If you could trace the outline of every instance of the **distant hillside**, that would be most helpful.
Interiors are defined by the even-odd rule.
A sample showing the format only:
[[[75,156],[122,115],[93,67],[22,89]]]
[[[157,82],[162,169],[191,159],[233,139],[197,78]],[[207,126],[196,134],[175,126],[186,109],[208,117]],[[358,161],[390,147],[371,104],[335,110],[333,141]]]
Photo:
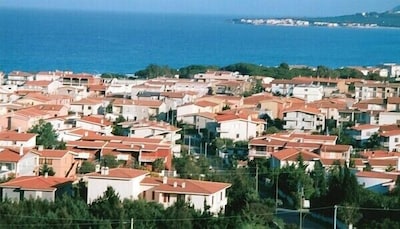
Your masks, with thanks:
[[[332,17],[307,18],[302,18],[302,20],[306,20],[310,22],[319,22],[342,23],[352,23],[371,24],[375,24],[379,26],[386,27],[400,27],[400,5],[390,10],[382,13],[373,12],[363,13],[359,13],[351,15],[338,16]]]

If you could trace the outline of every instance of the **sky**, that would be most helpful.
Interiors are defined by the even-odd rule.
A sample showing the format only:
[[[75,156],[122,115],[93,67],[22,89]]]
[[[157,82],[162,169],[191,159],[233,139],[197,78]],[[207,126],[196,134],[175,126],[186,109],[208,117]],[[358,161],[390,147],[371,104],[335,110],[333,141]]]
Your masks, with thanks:
[[[145,12],[160,13],[174,13],[197,14],[239,15],[248,16],[334,16],[350,14],[361,12],[382,12],[390,9],[400,4],[400,0],[0,0],[0,8],[4,7],[21,8],[57,9],[80,10],[111,11]]]

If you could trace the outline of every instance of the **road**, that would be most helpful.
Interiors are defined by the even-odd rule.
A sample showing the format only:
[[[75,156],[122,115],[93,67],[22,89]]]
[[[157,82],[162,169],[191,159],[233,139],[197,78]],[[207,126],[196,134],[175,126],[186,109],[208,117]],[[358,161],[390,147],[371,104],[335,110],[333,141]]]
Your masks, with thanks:
[[[278,208],[278,212],[277,213],[279,218],[280,218],[287,224],[292,224],[299,225],[299,212],[296,210]],[[326,226],[328,225],[320,224],[314,220],[311,220],[311,218],[308,213],[303,213],[303,229],[312,229],[329,228],[333,228],[331,227],[332,226],[328,227]]]

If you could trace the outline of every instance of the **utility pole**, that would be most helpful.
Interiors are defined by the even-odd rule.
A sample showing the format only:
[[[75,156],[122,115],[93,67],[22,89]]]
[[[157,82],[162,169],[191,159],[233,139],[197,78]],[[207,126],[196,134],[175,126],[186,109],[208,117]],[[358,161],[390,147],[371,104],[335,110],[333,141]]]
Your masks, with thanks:
[[[334,222],[333,229],[336,229],[337,227],[337,212],[338,206],[336,205],[334,205]]]
[[[189,144],[188,151],[188,155],[190,155],[191,151],[191,137],[189,134],[188,138],[189,136]]]
[[[300,229],[304,228],[302,227],[303,221],[302,223],[303,218],[302,220],[303,201],[304,191],[304,187],[301,188],[300,199],[300,203],[299,218],[300,216],[299,221],[299,227]]]
[[[133,229],[134,227],[133,221],[134,223],[133,218],[131,218],[130,223],[130,229]]]
[[[275,213],[277,214],[278,205],[279,193],[279,171],[277,171],[275,185],[276,190],[275,197]]]
[[[256,181],[256,191],[258,195],[258,164],[256,164],[256,177],[255,175]]]

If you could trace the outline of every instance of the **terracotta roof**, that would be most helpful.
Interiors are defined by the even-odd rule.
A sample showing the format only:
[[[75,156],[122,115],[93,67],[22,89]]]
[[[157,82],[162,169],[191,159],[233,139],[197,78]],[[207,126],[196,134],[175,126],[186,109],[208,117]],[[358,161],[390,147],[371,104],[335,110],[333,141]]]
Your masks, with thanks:
[[[28,93],[27,95],[22,98],[25,99],[29,99],[38,101],[43,102],[51,101],[52,100],[51,97],[46,96],[40,93]]]
[[[129,127],[135,129],[157,129],[167,131],[177,131],[181,130],[181,129],[162,121],[155,121],[145,120],[142,120],[138,121],[131,122],[133,121],[131,121],[120,123],[123,127]]]
[[[67,178],[55,177],[50,176],[46,178],[47,177],[39,176],[23,176],[14,179],[2,184],[0,184],[0,187],[19,188],[25,190],[47,190],[49,191],[56,190],[58,186],[73,182],[73,180]]]
[[[324,152],[336,152],[341,153],[349,150],[351,146],[349,145],[324,145],[321,147],[321,151]]]
[[[21,133],[10,131],[2,131],[4,132],[0,132],[0,141],[27,141],[37,136],[35,135],[37,134],[29,133]]]
[[[13,71],[8,74],[10,76],[33,76],[33,74],[31,73],[20,71]]]
[[[395,136],[400,135],[400,129],[396,129],[398,130],[383,131],[385,132],[380,133],[381,136],[386,137]]]
[[[195,105],[202,107],[214,107],[220,105],[217,103],[206,101],[198,101],[194,103],[196,104]]]
[[[160,107],[163,103],[162,101],[158,100],[132,100],[133,104],[139,106],[143,106],[147,107],[156,108]]]
[[[86,122],[93,124],[99,125],[102,126],[109,126],[113,124],[109,121],[103,118],[96,117],[92,116],[84,116],[82,117],[80,118],[82,119],[78,119],[77,122],[79,121]]]
[[[140,170],[127,168],[111,168],[113,169],[109,169],[109,174],[107,175],[101,175],[101,173],[97,172],[86,174],[87,177],[92,178],[100,177],[101,178],[113,178],[130,179],[138,177],[144,175],[148,174],[149,172],[144,170]]]
[[[305,161],[311,161],[315,159],[319,159],[319,155],[316,154],[305,150],[301,150],[293,148],[289,148],[291,149],[284,149],[277,152],[272,153],[272,156],[278,159],[279,160],[289,160],[293,161],[297,160],[298,156],[301,155]]]
[[[370,158],[369,160],[368,158],[368,162],[372,167],[377,166],[391,166],[396,167],[398,162],[398,160],[397,158],[393,159],[392,158],[382,159],[374,159]]]
[[[49,86],[52,82],[53,81],[41,80],[39,81],[37,80],[33,81],[29,81],[25,82],[25,84],[23,85],[28,86],[34,86],[45,87]]]
[[[184,98],[185,94],[186,93],[180,92],[161,92],[161,95],[165,97],[172,98]]]
[[[46,158],[63,158],[66,154],[70,152],[69,150],[54,150],[45,149],[41,150],[34,150],[41,156],[39,157]]]
[[[279,146],[283,147],[286,143],[286,141],[275,140],[257,139],[252,139],[249,141],[249,145],[253,145],[266,146]]]
[[[23,156],[20,155],[18,151],[14,151],[9,149],[2,149],[0,152],[0,162],[18,162]]]
[[[167,177],[167,183],[163,185],[163,178],[150,177],[146,177],[146,178],[142,180],[141,184],[148,185],[154,185],[154,191],[164,193],[183,193],[192,194],[209,195],[230,187],[232,185],[228,183],[215,182],[184,179],[173,178]],[[176,181],[176,187],[173,186]],[[184,182],[184,188],[183,184]]]
[[[359,124],[361,125],[351,127],[351,129],[359,131],[371,129],[378,128],[380,127],[378,125],[364,124]]]
[[[358,177],[375,178],[388,179],[392,179],[390,180],[396,181],[397,179],[400,175],[400,173],[387,173],[371,171],[359,171],[361,172],[357,172],[356,175]]]
[[[99,99],[89,98],[85,98],[87,99],[83,99],[78,101],[71,102],[71,105],[94,105],[101,104],[103,101]]]
[[[65,107],[64,105],[50,104],[42,104],[38,105],[32,107],[35,108],[36,108],[40,110],[49,111],[59,111]]]
[[[313,107],[305,106],[301,106],[303,107],[292,107],[287,109],[283,111],[283,113],[292,112],[302,112],[312,114],[321,114],[321,112],[317,109]]]

